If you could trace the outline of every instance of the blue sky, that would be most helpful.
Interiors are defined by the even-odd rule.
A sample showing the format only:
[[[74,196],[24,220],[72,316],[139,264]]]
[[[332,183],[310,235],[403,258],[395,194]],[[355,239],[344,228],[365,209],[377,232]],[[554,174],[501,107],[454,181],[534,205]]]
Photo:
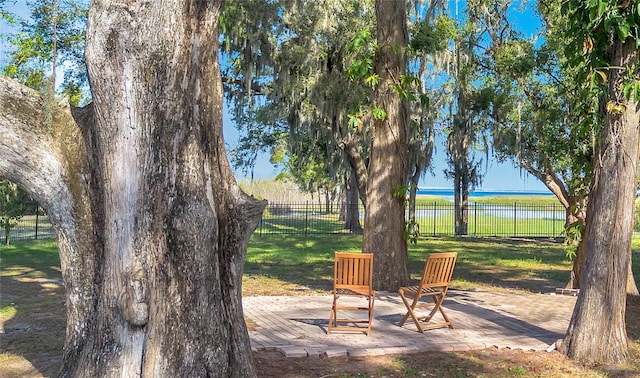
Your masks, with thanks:
[[[538,180],[526,172],[508,163],[501,164],[491,159],[481,167],[484,178],[481,186],[476,189],[485,190],[534,191],[547,191],[546,187]],[[447,167],[443,143],[439,143],[433,158],[433,174],[429,173],[425,174],[419,185],[422,188],[450,188],[453,184],[451,180],[445,178],[443,170]],[[254,171],[254,178],[271,178],[278,174],[278,169],[269,163],[269,156],[262,154],[259,159]],[[224,119],[224,135],[228,150],[237,144],[238,132],[226,113]],[[525,16],[515,18],[515,22],[520,23],[519,27],[533,35],[539,26],[538,21]],[[24,16],[28,14],[25,10],[25,0],[15,2],[15,6],[9,6],[9,10]],[[5,46],[0,44],[0,62],[4,62],[8,53]],[[237,178],[244,178],[243,172],[236,172]],[[3,33],[8,31],[3,24]]]

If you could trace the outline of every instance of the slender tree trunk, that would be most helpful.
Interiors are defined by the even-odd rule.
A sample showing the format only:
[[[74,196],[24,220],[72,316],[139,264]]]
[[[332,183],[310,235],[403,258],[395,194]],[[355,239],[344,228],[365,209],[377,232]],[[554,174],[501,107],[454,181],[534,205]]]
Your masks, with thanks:
[[[368,177],[367,168],[364,160],[358,149],[358,143],[360,142],[352,137],[346,141],[340,142],[340,148],[344,151],[347,156],[347,159],[352,170],[352,174],[355,179],[359,197],[366,212],[367,204],[367,185]]]
[[[467,164],[468,160],[466,157],[467,154],[461,145],[459,157],[460,161],[457,162],[454,180],[455,185],[454,190],[455,225],[455,236],[468,235],[468,207],[469,187],[469,183],[467,169]]]
[[[358,234],[362,234],[363,230],[360,222],[359,203],[359,198],[356,179],[355,178],[355,174],[349,174],[349,184],[347,187],[347,195],[346,208],[347,212],[346,223],[346,228],[352,232]]]
[[[586,261],[580,292],[568,330],[561,349],[570,357],[586,363],[625,363],[629,357],[625,324],[626,290],[630,260],[629,253],[633,229],[633,213],[637,182],[638,152],[640,142],[639,115],[636,100],[629,101],[625,99],[620,87],[624,74],[623,70],[612,70],[609,77],[609,99],[615,104],[622,104],[625,109],[620,111],[612,110],[607,113],[595,162],[594,180],[587,209],[587,246]],[[615,67],[631,66],[638,63],[638,52],[632,42],[624,44],[616,40],[613,47],[614,55],[611,65]]]
[[[190,376],[255,377],[249,340],[243,318],[241,300],[241,280],[248,239],[258,223],[264,204],[241,193],[227,162],[222,137],[222,94],[217,47],[220,2],[176,1],[167,3],[133,2],[121,3],[93,0],[88,21],[86,53],[94,104],[76,114],[77,125],[61,111],[50,128],[37,121],[15,122],[16,114],[34,114],[42,108],[38,96],[22,89],[14,93],[14,107],[6,106],[4,97],[0,118],[0,174],[20,183],[46,208],[56,231],[67,298],[67,332],[61,376],[176,377]]]
[[[400,78],[404,75],[406,67],[405,47],[408,41],[406,21],[406,2],[402,0],[376,0],[377,35],[378,47],[375,60],[375,72],[380,76],[380,82],[375,91],[374,106],[385,111],[387,115],[382,119],[375,119],[374,124],[367,187],[367,204],[363,242],[363,252],[374,252],[374,286],[380,290],[394,291],[409,282],[407,243],[403,236],[405,220],[405,202],[404,193],[398,194],[405,185],[407,144],[407,134],[406,130],[407,112],[404,102],[394,87],[400,85]]]
[[[344,174],[343,180],[344,190],[341,191],[340,196],[340,204],[338,221],[345,222],[345,229],[348,229],[349,225],[348,226],[347,215],[348,194],[349,188],[349,181],[348,174]]]

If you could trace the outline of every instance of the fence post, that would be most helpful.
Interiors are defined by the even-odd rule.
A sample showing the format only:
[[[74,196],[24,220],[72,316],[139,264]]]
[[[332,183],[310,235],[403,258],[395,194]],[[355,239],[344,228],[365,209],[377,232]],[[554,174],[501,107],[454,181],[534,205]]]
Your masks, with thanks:
[[[513,217],[514,224],[514,229],[513,236],[516,237],[517,235],[517,202],[514,202],[514,214],[513,212],[514,218]]]
[[[305,238],[308,237],[308,223],[309,203],[310,202],[306,201],[305,206],[305,230],[304,235],[305,233]]]
[[[477,236],[477,202],[474,202],[474,229],[473,233],[474,237]]]
[[[436,230],[437,216],[436,201],[434,201],[433,204],[433,223],[434,221],[433,235],[435,238],[436,234]]]
[[[555,239],[556,235],[557,237],[556,230],[556,225],[557,221],[556,216],[556,206],[555,202],[552,206],[553,216],[552,227],[553,227],[552,231]]]
[[[36,212],[35,229],[35,238],[37,241],[38,237],[39,213],[39,206],[36,206]]]

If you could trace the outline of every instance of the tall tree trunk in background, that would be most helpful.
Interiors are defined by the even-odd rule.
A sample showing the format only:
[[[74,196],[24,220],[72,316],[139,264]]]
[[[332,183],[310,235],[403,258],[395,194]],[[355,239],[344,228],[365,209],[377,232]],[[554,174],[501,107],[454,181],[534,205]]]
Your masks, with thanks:
[[[360,142],[357,138],[349,137],[339,143],[340,148],[345,152],[347,159],[352,170],[351,175],[355,181],[355,188],[357,189],[359,198],[366,212],[367,204],[367,189],[368,175],[365,161],[359,151],[358,146]]]
[[[359,201],[359,197],[357,183],[354,172],[349,175],[349,182],[347,186],[346,205],[346,219],[345,228],[349,230],[353,233],[362,234],[363,230],[360,222]]]
[[[11,137],[0,140],[0,174],[21,184],[47,209],[56,230],[67,297],[68,324],[61,376],[129,377],[229,376],[242,377],[255,376],[241,302],[241,280],[248,239],[258,223],[264,204],[245,195],[237,186],[226,158],[222,136],[222,93],[217,48],[220,2],[180,1],[165,3],[134,2],[120,3],[96,0],[91,3],[87,33],[86,59],[95,103],[77,114],[77,126],[72,120],[54,122],[53,130],[38,126],[37,115],[25,124],[17,124],[11,116],[0,118],[0,134]],[[14,108],[6,107],[1,111],[33,115],[39,108],[18,99]],[[18,89],[12,96],[18,97],[38,97]]]
[[[467,235],[468,231],[469,184],[467,166],[468,158],[466,157],[468,154],[468,147],[462,147],[461,151],[465,157],[463,159],[455,163],[454,183],[455,234],[456,236]]]
[[[456,80],[455,87],[456,113],[452,118],[452,129],[447,141],[447,150],[452,168],[449,176],[453,178],[454,190],[454,209],[455,235],[468,235],[468,202],[471,168],[469,153],[471,147],[470,142],[471,125],[472,119],[470,112],[469,74],[464,67],[462,53],[461,42],[457,41],[455,47]]]
[[[630,260],[629,253],[633,230],[633,220],[634,202],[636,197],[638,158],[640,139],[640,115],[636,99],[626,100],[621,89],[625,70],[611,70],[609,78],[609,98],[612,103],[622,105],[623,110],[612,109],[607,112],[594,164],[594,180],[587,209],[587,252],[580,293],[562,347],[563,352],[572,358],[587,363],[625,363],[629,357],[625,323],[626,291]],[[614,67],[630,67],[638,63],[638,53],[633,42],[623,43],[616,39],[613,46],[614,56],[610,64]]]
[[[408,142],[406,129],[407,111],[403,100],[394,88],[400,85],[400,79],[405,75],[406,65],[405,48],[408,41],[406,19],[406,2],[402,0],[376,0],[377,37],[378,47],[375,59],[375,72],[380,78],[374,97],[374,107],[386,111],[386,117],[375,118],[368,174],[364,235],[363,240],[363,252],[374,252],[374,286],[379,290],[395,291],[409,282],[407,243],[404,237],[405,217],[405,197],[401,188],[405,187],[407,146]]]

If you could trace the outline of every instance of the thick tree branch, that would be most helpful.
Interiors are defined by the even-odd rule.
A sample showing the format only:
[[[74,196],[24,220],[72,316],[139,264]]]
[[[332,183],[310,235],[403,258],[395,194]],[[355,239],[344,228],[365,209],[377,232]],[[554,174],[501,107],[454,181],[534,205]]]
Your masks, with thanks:
[[[62,163],[55,153],[55,146],[52,131],[47,128],[43,112],[45,105],[45,99],[37,92],[21,85],[13,80],[0,76],[0,98],[2,105],[0,109],[0,133],[4,136],[0,140],[0,154],[3,158],[0,162],[0,174],[18,184],[34,198],[44,204],[54,203],[54,194],[62,195],[69,190],[62,175]],[[54,190],[44,191],[48,186]]]
[[[61,265],[67,294],[67,336],[65,346],[64,365],[83,342],[91,317],[95,296],[93,276],[95,272],[95,254],[100,253],[100,246],[92,229],[92,215],[87,186],[90,176],[86,152],[80,130],[72,118],[68,104],[55,104],[49,107],[45,106],[47,100],[37,92],[5,77],[0,77],[0,136],[0,175],[15,182],[40,203],[47,212],[57,236]]]

